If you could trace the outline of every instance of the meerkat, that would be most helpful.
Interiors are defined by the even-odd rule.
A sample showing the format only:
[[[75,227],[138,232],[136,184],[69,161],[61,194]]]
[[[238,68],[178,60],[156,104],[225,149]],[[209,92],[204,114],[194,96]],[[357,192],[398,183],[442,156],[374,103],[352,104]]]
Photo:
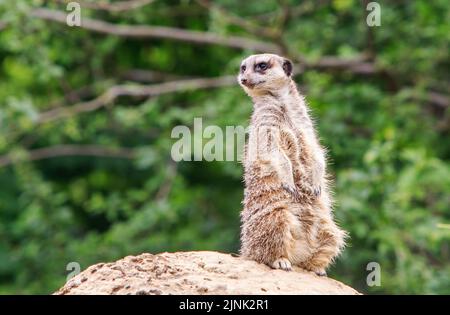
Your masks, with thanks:
[[[344,246],[347,233],[339,228],[333,219],[330,183],[326,171],[326,152],[320,144],[304,98],[298,91],[295,83],[292,78],[293,66],[291,60],[272,54],[251,55],[241,62],[238,82],[253,101],[253,109],[243,159],[245,188],[244,192],[243,209],[241,213],[241,255],[245,257],[278,269],[291,270],[293,266],[298,266],[322,276],[326,275],[326,269],[340,253]]]

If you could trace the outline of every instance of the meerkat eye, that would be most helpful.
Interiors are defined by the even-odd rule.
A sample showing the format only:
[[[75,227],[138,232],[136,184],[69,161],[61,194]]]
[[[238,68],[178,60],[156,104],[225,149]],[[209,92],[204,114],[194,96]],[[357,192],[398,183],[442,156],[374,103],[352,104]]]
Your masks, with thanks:
[[[245,64],[244,66],[243,64],[241,67],[241,72],[245,72],[246,68]]]
[[[268,64],[266,62],[263,62],[256,64],[255,69],[256,71],[261,70],[263,71],[267,69],[268,68]]]

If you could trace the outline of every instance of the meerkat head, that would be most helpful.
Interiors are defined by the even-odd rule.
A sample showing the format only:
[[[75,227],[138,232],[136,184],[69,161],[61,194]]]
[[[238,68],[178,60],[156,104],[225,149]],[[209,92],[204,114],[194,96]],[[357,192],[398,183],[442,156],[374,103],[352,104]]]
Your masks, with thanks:
[[[292,74],[293,66],[291,61],[283,57],[273,54],[258,54],[256,55],[252,55],[243,60],[240,67],[240,71],[238,77],[238,82],[249,96],[254,96],[268,93],[272,93],[289,84]]]

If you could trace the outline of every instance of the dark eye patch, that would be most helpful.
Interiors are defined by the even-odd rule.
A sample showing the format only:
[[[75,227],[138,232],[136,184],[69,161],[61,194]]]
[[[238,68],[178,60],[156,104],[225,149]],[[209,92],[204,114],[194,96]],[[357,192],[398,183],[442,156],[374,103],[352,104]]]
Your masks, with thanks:
[[[269,64],[265,62],[261,62],[255,65],[255,71],[260,72],[262,72],[268,69],[269,68]]]
[[[245,64],[244,66],[243,64],[241,67],[241,72],[245,72],[246,68]]]

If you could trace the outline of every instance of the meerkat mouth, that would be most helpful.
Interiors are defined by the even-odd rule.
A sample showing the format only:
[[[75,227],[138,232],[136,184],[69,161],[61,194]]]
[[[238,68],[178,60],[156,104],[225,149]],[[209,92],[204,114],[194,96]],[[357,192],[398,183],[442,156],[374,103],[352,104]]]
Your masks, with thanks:
[[[254,82],[249,82],[244,85],[246,86],[251,89],[252,89],[256,86],[258,85],[267,82],[264,80],[260,80],[262,81]]]

